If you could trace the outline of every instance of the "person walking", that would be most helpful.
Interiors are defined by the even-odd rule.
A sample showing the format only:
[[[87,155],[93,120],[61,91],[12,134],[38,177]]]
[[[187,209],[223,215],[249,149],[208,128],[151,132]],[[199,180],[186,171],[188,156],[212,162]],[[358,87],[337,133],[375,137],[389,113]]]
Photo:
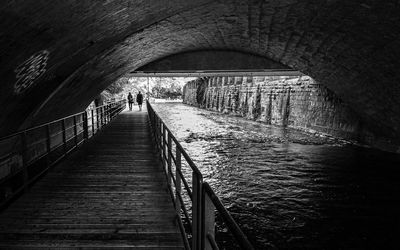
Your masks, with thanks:
[[[140,112],[142,110],[143,96],[139,90],[139,93],[137,95],[136,100],[138,104]]]
[[[132,111],[132,107],[134,100],[133,102],[133,97],[131,93],[132,92],[129,92],[128,97],[129,110]]]

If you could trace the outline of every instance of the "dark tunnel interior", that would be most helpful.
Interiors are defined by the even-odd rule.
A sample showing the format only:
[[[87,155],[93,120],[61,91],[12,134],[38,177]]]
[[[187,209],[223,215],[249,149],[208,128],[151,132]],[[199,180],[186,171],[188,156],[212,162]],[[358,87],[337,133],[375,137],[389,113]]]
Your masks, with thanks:
[[[46,207],[52,198],[58,207],[50,212],[34,207],[36,215],[30,217],[30,231],[7,231],[6,226],[0,227],[0,240],[9,244],[20,237],[39,244],[46,236],[68,244],[82,240],[77,232],[85,231],[86,248],[91,241],[104,237],[93,246],[113,247],[120,240],[137,247],[138,242],[156,242],[152,237],[157,237],[171,249],[182,243],[177,232],[190,228],[192,249],[212,249],[212,243],[203,243],[207,227],[224,231],[218,221],[224,212],[218,211],[214,228],[213,216],[206,217],[208,200],[220,195],[245,232],[258,249],[354,248],[359,249],[375,248],[381,243],[387,249],[391,248],[400,226],[396,212],[399,202],[394,190],[398,189],[400,138],[400,0],[247,0],[81,0],[0,0],[0,139],[0,175],[13,170],[3,167],[10,158],[23,167],[34,162],[36,170],[19,170],[0,180],[0,197],[7,199],[15,191],[18,195],[0,214],[0,222],[12,226],[12,220],[27,202],[35,200],[35,193],[28,186],[40,193],[50,192],[49,201],[41,200]],[[179,76],[179,74],[198,76],[183,86],[183,104],[155,104],[154,108],[143,103],[144,112],[126,112],[124,100],[91,109],[86,109],[105,90],[123,78],[142,76]],[[121,198],[126,193],[138,207],[151,204],[161,220],[167,220],[174,210],[193,218],[179,228],[166,226],[167,233],[160,235],[145,226],[136,228],[119,217],[118,212],[136,216]],[[88,195],[75,208],[80,217],[88,209],[87,223],[63,236],[57,223],[45,228],[32,222],[41,216],[64,211],[66,202],[55,194],[65,194],[67,200],[80,192]],[[54,133],[59,135],[58,141],[63,142],[61,157],[54,160],[48,155],[30,163],[26,144]],[[125,228],[100,228],[92,236],[89,226],[97,218],[94,211],[103,205],[99,197],[102,192],[106,194],[104,203],[122,206],[114,215]],[[178,190],[171,188],[171,182],[193,190],[185,199],[198,201],[189,212],[179,209]],[[167,185],[175,198],[172,212],[166,214],[171,205],[163,195],[159,204],[141,193],[150,193]],[[178,177],[181,158],[193,173],[188,174],[189,184],[171,178],[170,168],[173,164]],[[54,148],[49,138],[32,156]],[[107,219],[108,212],[100,209],[104,220],[99,227],[116,223]],[[12,147],[24,152],[14,159],[12,154],[7,152]],[[200,164],[199,169],[187,159],[185,150]],[[141,231],[137,241],[130,239],[130,230]],[[162,161],[168,182],[164,183],[164,172],[154,167]],[[257,198],[250,193],[254,186],[262,190]],[[288,237],[294,232],[304,231],[308,236]],[[185,128],[187,121],[176,115],[186,115],[193,126]],[[41,129],[40,134],[28,136],[35,126]],[[126,181],[131,176],[143,190]],[[127,139],[137,135],[140,146]],[[252,217],[253,213],[264,216],[261,222]],[[279,216],[269,216],[269,211],[280,211]],[[302,224],[299,214],[311,219]],[[78,182],[87,177],[88,187]],[[218,243],[231,241],[223,235]],[[11,141],[13,132],[22,137]],[[293,205],[293,214],[284,210]],[[21,225],[23,217],[14,219]],[[268,241],[257,235],[268,235]],[[63,121],[53,126],[51,121]],[[313,132],[307,137],[303,131]],[[180,245],[176,249],[190,249]],[[323,245],[312,245],[313,240]],[[146,178],[154,182],[151,187]],[[287,225],[295,225],[286,231]],[[339,244],[338,239],[347,239]]]

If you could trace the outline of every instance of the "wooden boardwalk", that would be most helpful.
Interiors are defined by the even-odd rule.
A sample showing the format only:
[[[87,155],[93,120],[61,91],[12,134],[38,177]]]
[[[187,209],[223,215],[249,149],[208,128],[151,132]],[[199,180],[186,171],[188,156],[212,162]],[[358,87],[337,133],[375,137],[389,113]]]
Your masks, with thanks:
[[[0,214],[0,249],[10,249],[33,248],[39,249],[64,247],[71,248],[105,249],[122,248],[157,249],[184,249],[182,239],[175,219],[176,215],[167,190],[166,180],[155,151],[149,130],[147,112],[125,111],[85,145],[56,166],[15,202]]]

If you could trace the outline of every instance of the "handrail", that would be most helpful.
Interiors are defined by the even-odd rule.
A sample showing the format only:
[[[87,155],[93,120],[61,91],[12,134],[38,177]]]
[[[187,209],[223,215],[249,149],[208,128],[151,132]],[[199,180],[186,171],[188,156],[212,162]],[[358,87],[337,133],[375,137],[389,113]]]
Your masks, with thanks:
[[[11,137],[16,136],[22,133],[31,131],[50,124],[56,123],[63,120],[76,116],[81,115],[87,112],[88,111],[83,111],[65,117],[54,120],[50,122],[44,123],[22,130],[18,131],[8,135],[4,136],[0,138],[0,141],[7,139]],[[121,100],[119,101],[104,105],[95,107],[94,109],[89,109],[89,111],[91,110],[95,110],[103,108],[108,106],[111,104],[115,104],[125,100]]]
[[[242,250],[243,249],[253,249],[252,245],[250,243],[230,214],[219,199],[208,183],[204,182],[203,185],[204,192],[203,194],[209,198],[212,202],[216,209],[219,213],[238,242]]]
[[[178,222],[184,241],[186,249],[200,250],[201,249],[219,249],[215,239],[215,209],[221,214],[223,220],[242,249],[254,249],[249,242],[232,217],[212,190],[208,183],[203,181],[203,175],[175,137],[159,116],[154,110],[149,102],[147,102],[147,108],[153,137],[155,141],[159,153],[166,177],[171,196],[178,216]],[[182,170],[182,160],[185,160],[192,171],[191,190]],[[191,220],[190,221],[188,210],[182,196],[182,181],[186,195],[190,198],[186,201],[192,204]],[[190,227],[190,231],[186,233],[181,216],[182,212],[186,222]],[[190,247],[188,237],[192,235]],[[175,174],[172,168],[175,165]],[[173,149],[173,144],[175,144],[175,152]],[[173,186],[175,190],[175,195],[173,192]]]
[[[111,103],[71,115],[8,135],[0,139],[0,147],[2,150],[0,157],[0,211],[22,191],[68,154],[87,140],[95,135],[103,127],[107,124],[119,113],[125,108],[125,100],[121,100],[116,102]]]

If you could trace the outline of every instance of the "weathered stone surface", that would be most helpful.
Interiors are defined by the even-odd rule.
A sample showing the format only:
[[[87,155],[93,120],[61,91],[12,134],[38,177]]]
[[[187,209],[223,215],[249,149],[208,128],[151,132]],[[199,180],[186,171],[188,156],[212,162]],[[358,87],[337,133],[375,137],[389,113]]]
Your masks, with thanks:
[[[281,64],[263,57],[247,53],[243,53],[235,51],[207,50],[195,51],[187,52],[166,57],[148,64],[143,67],[141,67],[136,71],[151,72],[188,71],[223,70],[230,70],[234,69],[239,70],[272,69],[280,69],[289,70],[291,69]]]
[[[343,138],[370,144],[388,150],[396,150],[396,147],[388,147],[388,139],[377,136],[368,128],[357,113],[352,110],[350,106],[339,98],[331,91],[307,76],[299,77],[207,77],[189,82],[184,87],[184,103],[208,109],[240,116],[269,124],[293,127],[310,131],[322,132]]]
[[[376,131],[396,142],[400,142],[400,98],[399,72],[400,62],[400,6],[398,1],[392,0],[322,1],[310,0],[250,1],[228,0],[218,1],[196,0],[142,1],[138,0],[100,1],[94,0],[78,1],[66,0],[61,2],[45,0],[35,1],[20,1],[3,0],[0,9],[0,76],[2,82],[0,86],[0,136],[28,126],[80,111],[109,84],[124,74],[154,61],[174,54],[198,50],[235,50],[268,58],[309,75],[334,92],[345,101]],[[22,91],[15,91],[22,81],[27,88]]]

